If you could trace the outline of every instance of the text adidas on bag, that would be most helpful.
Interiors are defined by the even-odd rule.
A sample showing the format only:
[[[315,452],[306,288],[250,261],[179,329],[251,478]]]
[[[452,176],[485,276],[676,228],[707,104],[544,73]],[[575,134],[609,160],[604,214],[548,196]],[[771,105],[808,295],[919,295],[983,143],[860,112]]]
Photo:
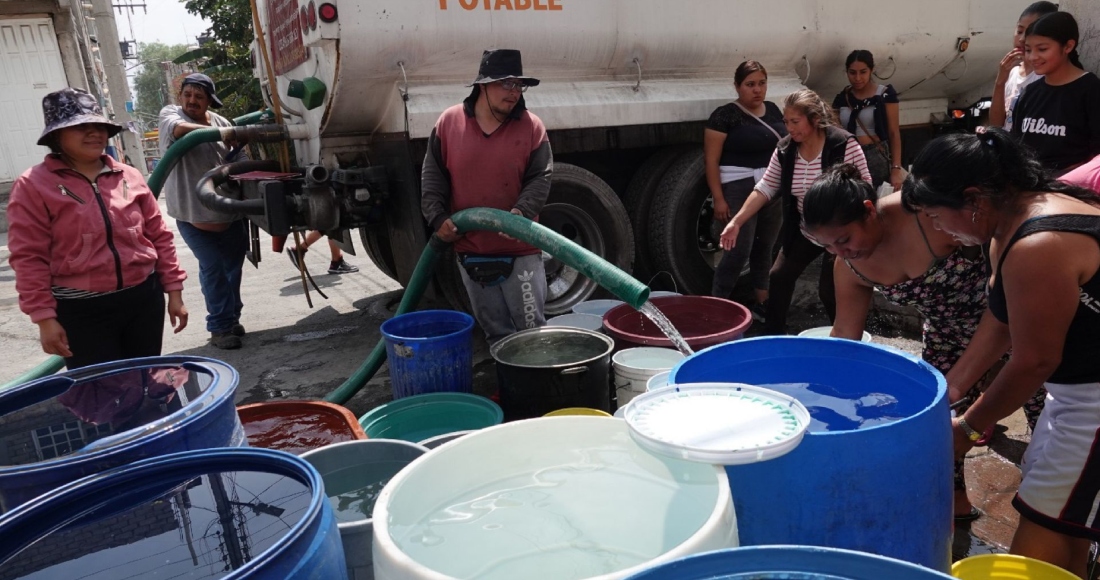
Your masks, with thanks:
[[[1058,136],[1062,137],[1066,136],[1066,129],[1065,125],[1048,125],[1044,118],[1037,118],[1025,117],[1021,129],[1022,133],[1030,133],[1044,135]]]

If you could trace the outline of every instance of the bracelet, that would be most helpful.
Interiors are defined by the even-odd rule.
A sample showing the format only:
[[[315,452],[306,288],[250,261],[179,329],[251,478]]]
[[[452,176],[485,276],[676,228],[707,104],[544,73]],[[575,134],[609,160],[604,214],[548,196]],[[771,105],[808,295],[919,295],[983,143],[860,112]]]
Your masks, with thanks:
[[[963,429],[969,440],[973,442],[977,442],[982,436],[982,434],[971,427],[964,419],[960,417],[958,421],[959,426]]]
[[[905,169],[900,165],[891,165],[890,168],[893,169]]]

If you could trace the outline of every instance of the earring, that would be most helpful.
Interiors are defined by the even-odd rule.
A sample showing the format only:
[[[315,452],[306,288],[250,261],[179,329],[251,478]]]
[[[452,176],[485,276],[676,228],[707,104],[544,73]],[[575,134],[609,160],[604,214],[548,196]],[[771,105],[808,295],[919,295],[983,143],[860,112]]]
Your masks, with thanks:
[[[973,224],[976,224],[977,217],[977,213],[976,211],[972,211],[972,220],[971,220]]]

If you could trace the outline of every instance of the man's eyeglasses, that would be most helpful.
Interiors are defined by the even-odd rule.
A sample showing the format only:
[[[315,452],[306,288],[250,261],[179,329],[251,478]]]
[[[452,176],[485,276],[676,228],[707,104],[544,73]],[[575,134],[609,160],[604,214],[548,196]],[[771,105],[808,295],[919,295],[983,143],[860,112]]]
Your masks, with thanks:
[[[529,87],[523,81],[513,80],[512,79],[501,81],[501,86],[505,91],[519,90],[522,94],[522,92],[526,92]]]

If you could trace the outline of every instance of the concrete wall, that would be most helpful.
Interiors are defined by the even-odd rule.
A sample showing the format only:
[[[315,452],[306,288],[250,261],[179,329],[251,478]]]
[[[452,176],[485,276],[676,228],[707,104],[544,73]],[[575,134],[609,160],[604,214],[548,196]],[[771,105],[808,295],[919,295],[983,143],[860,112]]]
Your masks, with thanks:
[[[1100,3],[1095,0],[1064,0],[1059,3],[1061,10],[1070,12],[1078,22],[1080,33],[1080,46],[1079,51],[1085,68],[1093,73],[1100,74]]]

